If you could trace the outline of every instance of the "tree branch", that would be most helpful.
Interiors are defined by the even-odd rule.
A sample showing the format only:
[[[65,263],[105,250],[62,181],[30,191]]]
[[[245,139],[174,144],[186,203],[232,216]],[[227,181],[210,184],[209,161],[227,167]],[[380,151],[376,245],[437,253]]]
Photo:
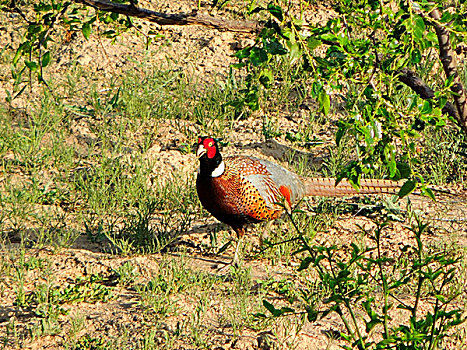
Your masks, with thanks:
[[[438,8],[434,8],[429,15],[435,21],[431,21],[437,35],[439,46],[439,54],[447,79],[452,78],[452,84],[451,88],[455,105],[458,113],[457,120],[458,124],[463,130],[466,135],[467,133],[467,105],[465,91],[457,71],[457,61],[450,42],[449,31],[438,23],[441,18],[441,15]]]
[[[434,91],[420,78],[412,71],[407,68],[402,68],[395,73],[398,75],[398,80],[405,84],[409,87],[423,99],[426,100],[433,99],[435,96]],[[452,117],[457,120],[459,120],[456,108],[451,102],[447,102],[442,109],[443,113]]]
[[[188,14],[181,13],[179,14],[166,14],[130,5],[116,3],[106,0],[74,0],[74,2],[93,7],[100,10],[113,12],[129,16],[141,18],[148,21],[156,23],[160,25],[199,25],[226,31],[253,33],[259,32],[262,26],[259,22],[253,21],[237,21],[220,19],[207,15],[199,14],[195,12]]]
[[[407,68],[403,68],[394,72],[394,74],[398,77],[399,81],[406,85],[419,95],[422,99],[427,100],[433,99],[435,95],[434,91],[419,77],[416,74],[416,73]],[[456,107],[448,101],[442,109],[443,113],[450,116],[459,122],[459,116]],[[321,40],[323,44],[330,46],[332,45],[339,46],[340,44],[336,41]],[[376,54],[377,65],[381,60],[381,54]]]

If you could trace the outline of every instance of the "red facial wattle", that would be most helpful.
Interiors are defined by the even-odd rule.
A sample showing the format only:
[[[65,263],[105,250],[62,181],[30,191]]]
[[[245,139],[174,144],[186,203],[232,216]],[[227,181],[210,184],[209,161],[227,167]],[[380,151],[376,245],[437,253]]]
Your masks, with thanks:
[[[208,158],[210,159],[214,158],[215,154],[216,154],[216,150],[215,147],[210,147],[209,149],[208,147],[207,154]]]
[[[216,149],[215,142],[212,138],[208,138],[203,141],[203,146],[205,147],[207,155],[208,158],[211,159],[216,155]]]

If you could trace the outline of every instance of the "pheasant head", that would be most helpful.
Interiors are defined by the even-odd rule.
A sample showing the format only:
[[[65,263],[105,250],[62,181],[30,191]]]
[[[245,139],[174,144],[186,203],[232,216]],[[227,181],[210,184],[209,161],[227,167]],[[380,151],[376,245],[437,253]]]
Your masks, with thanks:
[[[219,150],[218,145],[215,139],[211,137],[199,137],[197,147],[196,154],[200,161],[199,176],[206,177],[217,177],[223,174],[225,169],[225,165],[222,159],[222,156]]]

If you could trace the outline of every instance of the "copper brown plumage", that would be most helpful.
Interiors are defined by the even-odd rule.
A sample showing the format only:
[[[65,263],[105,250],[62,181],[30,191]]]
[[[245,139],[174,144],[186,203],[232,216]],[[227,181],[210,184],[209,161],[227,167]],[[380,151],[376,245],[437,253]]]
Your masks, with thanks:
[[[335,179],[325,178],[304,178],[274,163],[253,157],[241,156],[222,157],[215,139],[208,137],[200,137],[198,141],[197,154],[200,161],[200,167],[196,183],[198,196],[204,208],[220,221],[225,223],[232,227],[237,234],[240,241],[248,224],[276,219],[280,216],[284,208],[290,209],[296,202],[306,196],[342,196],[354,194],[368,194],[383,193],[394,194],[399,192],[400,183],[387,180],[362,180],[359,192],[348,181],[343,180],[336,187]],[[238,260],[238,242],[234,260]]]

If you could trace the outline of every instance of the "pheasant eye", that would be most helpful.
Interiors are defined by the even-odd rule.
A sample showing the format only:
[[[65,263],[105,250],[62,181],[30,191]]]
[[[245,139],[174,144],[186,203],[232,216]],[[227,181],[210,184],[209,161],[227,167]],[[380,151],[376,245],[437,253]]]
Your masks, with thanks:
[[[212,142],[213,141],[209,142],[208,147],[211,147],[215,144]]]

